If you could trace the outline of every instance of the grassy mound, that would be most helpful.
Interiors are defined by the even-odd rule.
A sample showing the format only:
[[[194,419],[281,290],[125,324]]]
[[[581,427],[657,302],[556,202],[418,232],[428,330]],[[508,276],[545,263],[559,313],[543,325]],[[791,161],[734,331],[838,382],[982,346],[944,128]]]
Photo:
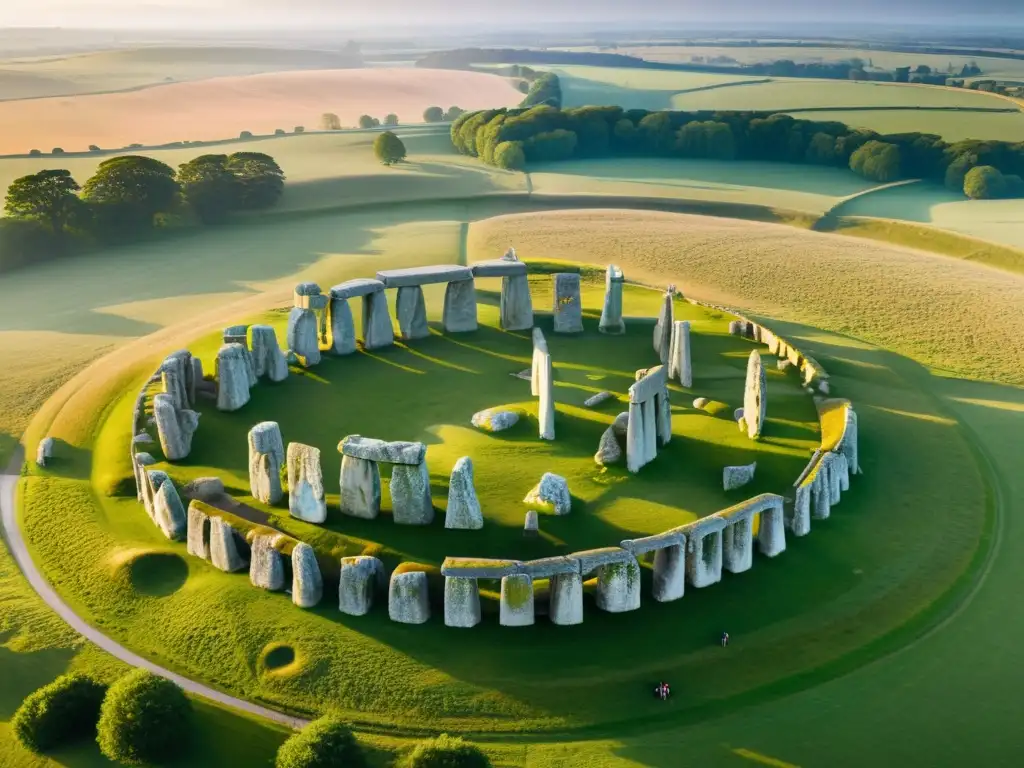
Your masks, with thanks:
[[[183,556],[179,553],[136,548],[114,552],[109,559],[113,578],[129,587],[138,594],[155,597],[163,597],[178,591],[185,584],[189,574],[189,568]]]

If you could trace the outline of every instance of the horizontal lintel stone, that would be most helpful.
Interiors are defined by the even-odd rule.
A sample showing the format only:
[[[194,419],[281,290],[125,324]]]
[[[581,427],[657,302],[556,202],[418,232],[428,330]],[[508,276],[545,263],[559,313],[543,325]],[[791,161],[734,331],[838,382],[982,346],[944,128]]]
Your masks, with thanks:
[[[519,573],[520,562],[513,560],[448,557],[442,562],[441,571],[443,576],[457,578],[475,578],[496,579]]]
[[[554,556],[520,563],[519,573],[527,574],[534,579],[542,579],[557,575],[576,573],[580,573],[580,561],[571,556]]]
[[[472,272],[475,277],[495,277],[518,276],[527,274],[527,265],[523,262],[500,259],[492,260],[474,263],[471,267]]]
[[[396,288],[412,286],[420,286],[429,284],[455,282],[473,279],[473,272],[469,267],[458,265],[431,265],[433,266],[416,267],[378,271],[376,276],[378,280],[383,282],[386,288]]]
[[[645,376],[632,385],[629,389],[629,403],[640,403],[645,402],[663,391],[667,385],[667,370],[665,366],[659,365],[649,370]]]
[[[385,287],[382,281],[370,278],[360,278],[347,281],[331,287],[330,292],[331,299],[341,300],[364,296],[384,290]]]
[[[619,546],[637,556],[676,545],[681,545],[685,543],[685,535],[676,528],[662,533],[639,538],[623,540]]]
[[[604,565],[627,562],[633,557],[631,553],[619,547],[607,547],[571,553],[570,557],[580,562],[580,573],[586,574]]]
[[[419,442],[396,441],[390,442],[356,435],[352,435],[343,439],[338,447],[339,452],[350,457],[372,461],[393,464],[420,465],[425,457],[426,445]]]

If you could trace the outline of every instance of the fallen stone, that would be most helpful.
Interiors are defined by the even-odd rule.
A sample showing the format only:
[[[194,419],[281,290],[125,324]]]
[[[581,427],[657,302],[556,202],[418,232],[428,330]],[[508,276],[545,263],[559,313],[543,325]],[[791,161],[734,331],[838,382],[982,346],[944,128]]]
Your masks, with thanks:
[[[444,620],[446,626],[460,628],[470,628],[480,623],[481,616],[478,583],[475,578],[445,577],[444,606]]]
[[[557,273],[553,275],[554,285],[554,304],[553,308],[554,332],[559,333],[583,333],[582,306],[580,292],[580,275],[575,273]]]
[[[741,487],[753,481],[755,474],[757,462],[756,461],[748,465],[732,466],[723,467],[723,486],[725,491],[733,490]]]
[[[481,508],[475,492],[473,463],[470,457],[462,457],[456,461],[450,477],[448,499],[445,520],[445,529],[477,530],[483,528],[483,520]]]
[[[52,458],[54,442],[53,438],[47,437],[39,442],[37,449],[36,462],[39,467],[46,467],[48,459]]]
[[[265,377],[273,382],[279,382],[285,380],[288,375],[288,366],[284,354],[279,345],[273,328],[267,325],[254,325],[251,330],[252,336],[252,350],[251,355],[254,367],[254,372],[257,378]]]
[[[558,515],[567,515],[571,510],[571,497],[566,478],[547,471],[536,486],[530,490],[523,501],[532,508]]]
[[[167,461],[176,461],[187,457],[190,452],[193,435],[198,426],[199,413],[191,410],[175,408],[171,396],[167,394],[156,394],[153,399],[153,412],[162,451]]]
[[[430,618],[430,611],[428,591],[428,578],[426,573],[421,571],[401,571],[401,567],[391,574],[388,606],[390,619],[396,622],[408,624],[423,624]]]
[[[613,427],[609,427],[602,435],[597,451],[594,457],[595,462],[599,465],[606,466],[616,463],[622,460],[623,454],[622,450]]]
[[[588,398],[584,402],[585,407],[595,407],[614,397],[613,393],[606,391],[602,391]]]
[[[152,444],[156,441],[145,431],[141,431],[133,437],[132,445],[143,445]]]
[[[210,561],[213,566],[224,572],[235,572],[245,569],[247,565],[245,558],[239,553],[239,543],[240,537],[228,523],[220,517],[212,516],[210,520],[210,537],[209,541]]]
[[[246,349],[239,344],[230,344],[221,346],[218,352],[216,362],[216,376],[218,384],[217,395],[217,408],[222,411],[236,411],[250,401],[250,388]]]
[[[248,434],[248,463],[251,495],[256,499],[267,504],[277,504],[283,497],[283,489],[281,483],[281,469],[284,464],[285,456],[283,441],[279,426],[276,422],[266,421],[255,425]]]
[[[186,512],[179,495],[173,484],[170,480],[165,480],[156,490],[153,503],[154,509],[154,520],[167,538],[176,541],[186,538],[187,522]]]
[[[323,582],[320,569],[313,548],[308,544],[301,542],[294,546],[291,556],[292,576],[292,602],[300,608],[311,608],[320,603],[323,595]]]
[[[381,505],[381,484],[378,463],[369,460],[343,455],[340,469],[341,511],[347,515],[364,519],[374,519],[378,516]]]
[[[274,546],[279,534],[260,534],[253,537],[251,544],[250,579],[252,585],[270,591],[282,591],[285,586],[285,572],[282,555]]]
[[[513,574],[502,578],[501,584],[499,618],[500,626],[531,626],[534,622],[534,592],[532,578],[526,574]]]
[[[425,460],[426,444],[419,442],[398,441],[390,442],[358,435],[349,435],[342,440],[338,447],[339,452],[344,455],[367,460],[385,463],[415,465],[421,464]]]
[[[429,472],[426,462],[417,465],[399,464],[393,465],[389,486],[392,502],[393,523],[411,525],[428,525],[433,522],[434,512],[432,504]]]
[[[218,477],[204,477],[197,478],[185,484],[182,489],[182,493],[187,497],[191,499],[195,499],[209,503],[221,497],[225,494],[225,487],[222,480]]]
[[[628,432],[629,412],[625,411],[618,414],[612,424],[612,428],[620,441],[625,441]]]
[[[453,282],[449,282],[446,288],[442,319],[444,330],[448,333],[456,333],[476,331],[478,327],[477,310],[477,302],[474,279],[469,279]]]
[[[519,420],[519,414],[512,411],[497,409],[489,409],[475,413],[472,417],[471,423],[478,428],[482,429],[489,432],[499,432],[514,426]]]
[[[321,467],[320,450],[314,447],[298,443],[289,443],[287,449],[287,466],[289,497],[289,512],[292,517],[316,524],[322,524],[326,519],[326,506]]]
[[[345,614],[359,616],[367,614],[372,608],[379,580],[384,570],[383,564],[379,559],[369,556],[342,557],[339,584],[339,610]]]

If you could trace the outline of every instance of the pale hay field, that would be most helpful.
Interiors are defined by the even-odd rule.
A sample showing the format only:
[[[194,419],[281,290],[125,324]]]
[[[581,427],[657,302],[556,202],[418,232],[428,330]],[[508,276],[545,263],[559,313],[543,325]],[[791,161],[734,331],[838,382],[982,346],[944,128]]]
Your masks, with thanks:
[[[819,121],[838,121],[853,127],[862,127],[881,133],[925,132],[938,134],[948,142],[977,139],[1017,142],[1024,141],[1024,112],[954,111],[925,111],[913,109],[894,109],[890,110],[817,110],[802,112],[798,110],[788,112],[795,118]]]
[[[778,315],[834,332],[854,336],[911,357],[951,375],[1024,384],[1024,277],[963,261],[869,241],[808,232],[777,225],[656,212],[593,210],[508,215],[472,224],[466,249],[472,259],[513,243],[523,258],[569,259],[620,264],[628,277],[659,283],[676,283],[685,294],[731,304],[756,314]]]
[[[380,118],[394,112],[404,122],[420,122],[427,106],[458,106],[468,110],[517,104],[523,96],[507,79],[485,73],[411,68],[358,69],[280,72],[242,77],[228,77],[173,84],[127,92],[0,102],[0,154],[26,153],[33,148],[46,152],[57,146],[67,151],[85,151],[90,144],[112,149],[135,143],[150,145],[180,141],[200,141],[231,138],[246,130],[258,135],[299,126],[316,129],[324,112],[337,113],[343,126],[357,126],[359,116],[365,113]]]

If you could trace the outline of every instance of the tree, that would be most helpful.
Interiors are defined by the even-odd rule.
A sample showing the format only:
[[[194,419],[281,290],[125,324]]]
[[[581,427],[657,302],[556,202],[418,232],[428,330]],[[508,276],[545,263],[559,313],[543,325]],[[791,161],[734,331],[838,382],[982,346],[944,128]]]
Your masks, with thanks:
[[[525,147],[529,158],[538,161],[554,161],[567,159],[573,156],[577,143],[577,137],[574,132],[563,129],[555,129],[557,130],[536,134]]]
[[[171,681],[156,676],[143,669],[135,669],[110,686],[101,708],[97,731],[97,741],[103,754],[111,760],[134,765],[152,762],[163,762],[182,753],[189,740],[192,711],[191,704],[180,687]]]
[[[35,691],[24,700],[15,713],[11,722],[16,737],[28,749],[37,753],[43,753],[57,746],[69,743],[84,737],[95,738],[101,705],[107,690],[107,686],[83,674],[73,673],[59,677],[51,683]]]
[[[835,137],[827,133],[819,132],[813,135],[806,151],[806,160],[810,163],[824,165],[831,165],[835,163],[837,154],[836,149],[836,141]]]
[[[964,190],[965,179],[968,172],[979,164],[979,159],[977,155],[973,153],[966,152],[956,156],[947,167],[944,176],[944,184],[948,190],[959,192]]]
[[[285,130],[281,128],[277,128],[274,132],[275,137],[276,136],[282,136],[286,135],[286,131]]]
[[[884,182],[894,181],[900,177],[901,167],[901,160],[899,146],[881,141],[873,140],[868,142],[854,152],[850,157],[849,166],[853,171],[866,178],[877,181]]]
[[[245,140],[254,138],[252,132],[248,131],[241,131],[239,137],[240,139]]]
[[[386,115],[383,122],[383,125],[391,127],[398,125],[399,121],[398,117],[395,113],[391,113]]]
[[[249,152],[237,152],[227,158],[226,168],[233,174],[238,185],[236,189],[238,207],[242,209],[258,209],[270,207],[275,204],[283,192],[285,178],[282,170],[272,157],[263,153]]]
[[[1008,186],[1005,177],[997,168],[988,165],[973,167],[965,174],[963,192],[969,199],[999,199],[1007,196]]]
[[[402,768],[491,768],[491,763],[485,754],[475,745],[460,738],[443,734],[438,737],[421,741],[407,757],[402,764]]]
[[[304,133],[305,129],[304,126],[296,126],[292,131],[296,134],[300,134]]]
[[[278,750],[275,762],[275,768],[365,768],[366,760],[362,750],[348,726],[341,720],[334,716],[328,715],[315,720],[302,730],[289,737]]]
[[[458,106],[451,106],[444,114],[443,119],[446,121],[452,121],[456,119],[466,112]]]
[[[358,123],[359,128],[364,129],[369,129],[380,125],[380,121],[379,120],[369,115],[364,115],[359,116]]]
[[[373,147],[375,155],[380,162],[388,166],[392,165],[405,159],[406,155],[406,149],[400,138],[390,131],[384,131],[375,138]]]
[[[325,130],[338,130],[342,127],[338,115],[331,113],[322,114],[320,123],[322,128]],[[296,133],[300,132],[297,128]]]
[[[179,166],[177,177],[184,198],[204,223],[215,223],[224,220],[230,211],[234,210],[237,205],[238,184],[234,175],[227,167],[228,157],[224,155],[203,155]]]
[[[82,198],[92,207],[99,230],[109,233],[127,229],[131,231],[152,227],[155,214],[172,209],[179,198],[180,188],[174,178],[174,169],[159,161],[145,156],[128,155],[111,158],[101,163],[94,174],[85,184]]]
[[[59,234],[63,232],[71,217],[80,205],[80,201],[76,194],[81,189],[68,170],[45,170],[37,173],[18,178],[8,188],[5,203],[5,211],[10,217],[38,219],[47,223],[54,234]]]
[[[423,116],[424,121],[428,123],[441,122],[444,118],[444,112],[441,107],[435,106],[431,106],[424,111]]]
[[[493,151],[493,164],[498,167],[508,170],[522,170],[525,165],[525,155],[522,142],[518,141],[506,141],[498,144]]]

